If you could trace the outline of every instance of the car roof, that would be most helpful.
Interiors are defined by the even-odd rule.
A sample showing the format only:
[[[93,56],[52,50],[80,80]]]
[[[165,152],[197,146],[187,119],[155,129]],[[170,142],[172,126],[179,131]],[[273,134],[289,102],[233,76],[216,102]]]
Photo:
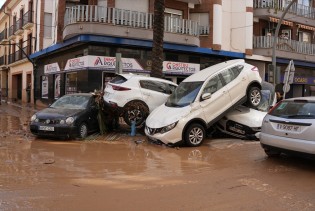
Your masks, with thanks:
[[[200,71],[193,74],[185,79],[183,82],[203,81],[207,80],[207,78],[220,70],[224,68],[229,68],[227,67],[233,66],[237,64],[241,64],[245,63],[245,60],[243,59],[233,59],[235,60],[231,60],[216,64],[212,66],[206,68]]]
[[[128,74],[116,74],[119,75],[127,79],[127,80],[131,78],[136,78],[140,80],[142,79],[143,80],[153,80],[162,82],[166,82],[173,85],[177,86],[177,84],[171,81],[164,79],[153,77],[141,75],[138,75],[130,73]]]
[[[298,97],[285,99],[285,101],[289,101],[300,100],[304,100],[312,102],[315,102],[315,96],[310,96],[306,97]]]

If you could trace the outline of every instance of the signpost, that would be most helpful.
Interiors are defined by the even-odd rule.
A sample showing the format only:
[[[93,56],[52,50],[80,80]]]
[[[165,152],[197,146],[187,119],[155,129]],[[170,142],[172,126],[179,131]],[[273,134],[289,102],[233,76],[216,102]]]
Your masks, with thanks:
[[[289,93],[290,88],[290,84],[292,84],[294,80],[295,67],[294,66],[293,60],[290,60],[290,61],[286,69],[285,70],[284,79],[283,83],[284,83],[283,89],[284,93],[283,95],[283,99],[285,99],[285,96],[288,91]]]

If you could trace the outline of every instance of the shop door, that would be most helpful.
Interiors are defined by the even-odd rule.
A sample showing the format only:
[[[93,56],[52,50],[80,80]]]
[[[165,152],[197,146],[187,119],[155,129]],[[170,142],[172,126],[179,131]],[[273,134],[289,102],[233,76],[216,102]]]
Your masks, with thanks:
[[[16,88],[17,92],[17,100],[21,100],[22,98],[22,74],[18,74],[17,76],[16,74],[16,80],[17,90]]]

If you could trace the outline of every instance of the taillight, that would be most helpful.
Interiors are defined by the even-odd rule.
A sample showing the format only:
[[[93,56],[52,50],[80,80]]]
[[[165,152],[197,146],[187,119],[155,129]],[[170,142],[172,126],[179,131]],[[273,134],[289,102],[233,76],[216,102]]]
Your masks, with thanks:
[[[256,71],[259,72],[258,68],[255,66],[251,68],[252,71]]]
[[[132,89],[129,88],[120,86],[112,85],[111,85],[113,90],[120,91],[127,91]]]
[[[274,109],[275,109],[280,105],[283,100],[282,100],[277,103],[276,104],[276,105],[271,108],[268,112],[268,114],[271,114]]]

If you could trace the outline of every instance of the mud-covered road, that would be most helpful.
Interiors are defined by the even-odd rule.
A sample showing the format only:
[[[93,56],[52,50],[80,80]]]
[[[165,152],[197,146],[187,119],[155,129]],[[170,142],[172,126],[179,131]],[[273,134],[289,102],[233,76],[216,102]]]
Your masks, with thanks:
[[[268,159],[261,148],[258,142],[244,141],[237,139],[218,139],[208,138],[200,148],[171,148],[150,143],[142,136],[130,137],[128,133],[114,133],[103,136],[91,136],[85,140],[58,141],[37,139],[28,132],[28,121],[34,110],[3,104],[0,109],[0,210],[221,210],[315,210],[315,162],[299,158],[284,156],[277,159]]]

